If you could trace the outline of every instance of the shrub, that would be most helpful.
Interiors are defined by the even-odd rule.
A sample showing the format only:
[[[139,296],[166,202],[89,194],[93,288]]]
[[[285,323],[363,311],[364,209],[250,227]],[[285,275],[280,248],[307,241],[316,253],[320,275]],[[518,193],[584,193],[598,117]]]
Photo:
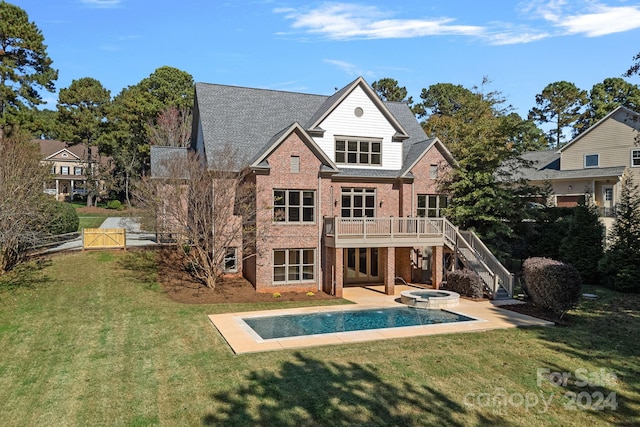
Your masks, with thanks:
[[[106,206],[108,210],[109,209],[121,210],[124,208],[119,200],[112,200],[108,202]]]
[[[523,268],[524,278],[528,294],[533,304],[541,308],[548,310],[561,317],[569,310],[575,307],[580,299],[582,279],[577,269],[571,265],[547,258],[530,258],[524,261]]]
[[[477,273],[468,269],[461,270],[457,270],[447,273],[447,289],[460,294],[461,295],[473,298],[482,298],[484,295],[484,283]]]
[[[75,232],[78,230],[79,220],[76,210],[71,204],[64,202],[60,202],[47,198],[43,206],[45,217],[48,221],[43,226],[43,230],[44,232],[56,235]]]

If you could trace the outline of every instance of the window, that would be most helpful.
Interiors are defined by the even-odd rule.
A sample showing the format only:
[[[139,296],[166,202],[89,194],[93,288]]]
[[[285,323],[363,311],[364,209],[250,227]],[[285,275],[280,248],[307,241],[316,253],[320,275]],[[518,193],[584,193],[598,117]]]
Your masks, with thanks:
[[[336,139],[335,146],[335,159],[336,163],[341,164],[368,165],[381,165],[381,140],[351,139]]]
[[[599,167],[599,154],[586,154],[584,158],[584,167],[586,168],[595,167]]]
[[[349,218],[350,217],[356,218],[363,217],[375,217],[376,191],[374,188],[342,188],[341,193],[341,216]]]
[[[438,166],[437,164],[434,164],[430,165],[430,179],[432,179],[434,180],[438,178]]]
[[[273,194],[274,212],[274,221],[295,223],[306,222],[315,222],[315,191],[295,190],[274,190]]]
[[[273,283],[287,283],[309,281],[315,280],[315,249],[279,249],[273,251]]]
[[[445,209],[448,205],[448,199],[446,195],[440,195],[436,194],[432,195],[424,194],[418,194],[418,198],[417,217],[442,217],[442,209]]]
[[[631,166],[634,167],[640,167],[640,149],[635,149],[631,151]]]
[[[82,175],[82,167],[74,167],[74,175]]]
[[[237,248],[231,247],[226,249],[225,253],[224,262],[224,272],[238,272],[237,259]]]
[[[69,175],[69,167],[67,166],[63,166],[59,169],[61,170],[61,174],[64,175]]]
[[[300,171],[300,157],[298,156],[291,156],[290,161],[290,172],[293,173],[299,173]]]
[[[50,171],[51,174],[55,174],[56,172],[56,166],[54,165],[52,165]]]

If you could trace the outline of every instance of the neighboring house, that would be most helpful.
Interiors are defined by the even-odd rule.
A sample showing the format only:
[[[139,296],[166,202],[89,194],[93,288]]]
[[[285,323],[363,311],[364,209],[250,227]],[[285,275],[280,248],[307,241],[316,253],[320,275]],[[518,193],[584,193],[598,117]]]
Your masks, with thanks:
[[[200,83],[196,83],[192,144],[212,169],[218,153],[231,146],[246,157],[242,167],[251,171],[249,179],[255,191],[256,206],[255,225],[261,237],[249,242],[251,256],[244,256],[240,247],[229,249],[230,258],[235,253],[237,269],[261,292],[321,290],[340,297],[344,286],[384,284],[386,293],[392,294],[396,281],[432,283],[436,288],[442,283],[445,270],[457,258],[465,259],[469,264],[494,266],[494,270],[481,274],[496,297],[499,283],[510,289],[512,277],[503,269],[497,274],[499,264],[491,254],[483,253],[484,262],[477,259],[480,245],[472,233],[465,236],[440,214],[447,204],[447,197],[438,191],[438,182],[454,163],[452,155],[439,139],[427,137],[406,103],[382,101],[364,79],[358,78],[330,96],[326,96]],[[171,148],[151,147],[152,175],[154,166]]]
[[[44,189],[45,193],[55,196],[60,201],[71,199],[75,194],[86,195],[87,175],[90,167],[95,171],[99,167],[108,167],[109,159],[94,153],[90,162],[88,149],[86,144],[76,144],[72,145],[65,142],[54,140],[33,140],[39,144],[42,162],[50,167],[51,178],[45,185]],[[104,183],[99,181],[99,191],[104,191]],[[96,152],[98,148],[93,148]]]
[[[615,207],[619,199],[621,188],[620,180],[625,169],[630,168],[636,182],[640,183],[640,147],[636,142],[640,125],[640,115],[624,107],[620,106],[557,151],[541,151],[525,153],[524,158],[533,162],[532,168],[523,170],[523,175],[530,183],[540,185],[550,182],[553,192],[552,201],[555,206],[575,206],[584,194],[589,194],[603,217],[612,217],[615,212]]]

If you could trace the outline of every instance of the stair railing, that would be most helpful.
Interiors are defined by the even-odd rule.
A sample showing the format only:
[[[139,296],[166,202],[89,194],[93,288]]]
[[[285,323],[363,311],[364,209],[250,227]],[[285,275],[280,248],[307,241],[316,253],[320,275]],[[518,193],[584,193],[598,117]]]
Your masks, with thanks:
[[[483,261],[483,262],[494,275],[494,283],[489,286],[493,287],[494,296],[500,285],[505,289],[510,297],[513,295],[513,289],[514,275],[507,270],[473,231],[461,231],[460,234],[462,238],[471,249],[475,252],[477,257]]]

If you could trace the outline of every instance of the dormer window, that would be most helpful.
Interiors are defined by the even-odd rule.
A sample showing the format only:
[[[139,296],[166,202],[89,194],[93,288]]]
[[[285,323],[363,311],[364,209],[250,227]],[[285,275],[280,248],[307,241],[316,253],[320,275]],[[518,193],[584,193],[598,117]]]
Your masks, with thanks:
[[[381,166],[381,149],[382,141],[378,139],[352,138],[337,138],[335,142],[335,160],[337,164],[362,165],[372,165]]]
[[[586,154],[584,157],[584,167],[587,168],[595,168],[599,167],[599,154]]]

